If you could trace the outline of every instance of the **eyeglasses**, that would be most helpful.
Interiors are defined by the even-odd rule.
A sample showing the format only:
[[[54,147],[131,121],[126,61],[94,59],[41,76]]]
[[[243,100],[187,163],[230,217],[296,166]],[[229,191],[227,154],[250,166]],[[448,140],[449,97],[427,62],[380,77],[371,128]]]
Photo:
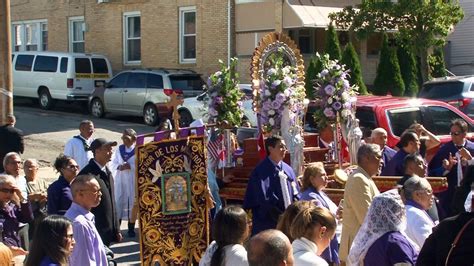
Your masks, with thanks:
[[[463,132],[458,131],[452,132],[451,130],[450,135],[454,136],[458,136],[462,134]]]
[[[75,239],[73,237],[75,236],[72,234],[68,234],[66,237],[67,239],[71,240]]]
[[[0,192],[7,193],[15,194],[13,193],[15,193],[15,189],[10,188],[12,189],[6,188],[2,188],[1,187]]]
[[[100,189],[97,190],[82,190],[80,191],[86,192],[90,192],[94,195],[97,195],[102,192],[101,191]]]

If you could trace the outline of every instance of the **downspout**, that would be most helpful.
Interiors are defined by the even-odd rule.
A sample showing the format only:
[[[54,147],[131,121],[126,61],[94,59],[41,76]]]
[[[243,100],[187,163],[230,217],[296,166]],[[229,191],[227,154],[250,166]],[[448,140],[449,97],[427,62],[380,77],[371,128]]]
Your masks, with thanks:
[[[231,34],[230,29],[231,31],[231,24],[230,26],[231,20],[231,0],[228,0],[227,5],[228,11],[227,24],[228,22],[227,29],[228,33],[227,40],[227,50],[228,54],[227,63],[228,67],[230,65],[231,51]]]

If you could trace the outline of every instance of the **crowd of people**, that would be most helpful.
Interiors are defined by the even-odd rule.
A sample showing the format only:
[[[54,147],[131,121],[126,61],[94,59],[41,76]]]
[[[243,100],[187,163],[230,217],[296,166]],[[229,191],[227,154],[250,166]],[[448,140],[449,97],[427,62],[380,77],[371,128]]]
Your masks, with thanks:
[[[437,265],[473,265],[474,214],[471,210],[472,187],[474,179],[474,144],[467,139],[468,124],[461,120],[454,120],[451,125],[451,141],[442,145],[438,138],[419,124],[413,125],[401,135],[399,144],[393,149],[387,146],[387,132],[382,128],[375,129],[357,151],[357,166],[351,173],[345,185],[343,200],[337,205],[324,191],[329,181],[323,162],[306,164],[302,177],[296,176],[292,168],[283,161],[287,150],[284,140],[278,136],[271,136],[265,139],[266,156],[251,173],[242,206],[217,206],[212,215],[212,241],[200,260],[201,266],[236,265],[267,266],[272,265]],[[22,160],[23,145],[21,131],[14,129],[14,117],[10,117],[9,123],[0,129],[0,136],[8,136],[10,147],[0,146],[4,171],[0,175],[1,232],[0,259],[28,254],[25,265],[107,265],[111,259],[110,245],[123,240],[120,228],[121,220],[128,220],[127,237],[134,237],[138,208],[135,198],[135,145],[138,134],[132,129],[123,130],[121,146],[115,141],[93,137],[95,129],[92,121],[84,120],[79,125],[79,135],[72,137],[65,145],[64,152],[57,157],[54,166],[59,175],[57,180],[48,185],[38,174],[39,163],[34,159]],[[376,175],[400,176],[397,186],[381,194],[373,179]],[[425,176],[446,176],[449,184],[447,191],[435,193]],[[322,132],[321,145],[331,146],[330,135]],[[215,181],[215,174],[210,166],[207,174]],[[432,158],[427,158],[433,149],[439,148]],[[19,173],[23,165],[24,177]]]

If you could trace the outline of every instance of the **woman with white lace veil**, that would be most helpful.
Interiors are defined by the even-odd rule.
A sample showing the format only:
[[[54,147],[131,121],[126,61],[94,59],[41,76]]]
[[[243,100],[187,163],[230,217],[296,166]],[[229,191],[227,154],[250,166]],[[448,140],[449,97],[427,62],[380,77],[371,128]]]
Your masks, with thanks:
[[[405,206],[400,196],[396,190],[391,190],[374,197],[364,221],[353,242],[348,256],[347,265],[363,265],[367,266],[374,265],[380,266],[391,265],[415,265],[418,254],[418,247],[403,234],[406,227],[406,217]]]

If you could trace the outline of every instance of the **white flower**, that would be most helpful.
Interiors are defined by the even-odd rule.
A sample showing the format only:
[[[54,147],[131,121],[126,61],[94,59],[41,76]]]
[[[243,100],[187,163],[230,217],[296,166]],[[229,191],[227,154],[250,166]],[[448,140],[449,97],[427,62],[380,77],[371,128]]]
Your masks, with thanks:
[[[264,94],[266,95],[264,96],[270,96],[271,94],[270,90],[266,89],[268,90],[265,90]]]
[[[350,114],[351,112],[349,110],[345,109],[343,110],[342,110],[341,114],[343,118],[347,118]]]
[[[272,127],[275,123],[275,122],[273,118],[269,118],[269,123]]]
[[[283,68],[282,71],[283,75],[288,75],[290,72],[291,71],[290,66],[287,66]]]
[[[270,76],[276,74],[276,72],[277,72],[275,68],[271,68],[267,71],[267,75]]]
[[[343,92],[341,95],[342,102],[343,101],[347,101],[349,98],[349,94],[347,92]]]
[[[285,89],[283,93],[284,93],[285,97],[289,97],[290,93],[290,89],[288,88],[286,89]]]
[[[329,105],[333,103],[333,99],[331,97],[330,98],[329,97],[327,101]]]
[[[268,112],[269,115],[274,115],[275,113],[276,112],[272,109],[271,108]]]

